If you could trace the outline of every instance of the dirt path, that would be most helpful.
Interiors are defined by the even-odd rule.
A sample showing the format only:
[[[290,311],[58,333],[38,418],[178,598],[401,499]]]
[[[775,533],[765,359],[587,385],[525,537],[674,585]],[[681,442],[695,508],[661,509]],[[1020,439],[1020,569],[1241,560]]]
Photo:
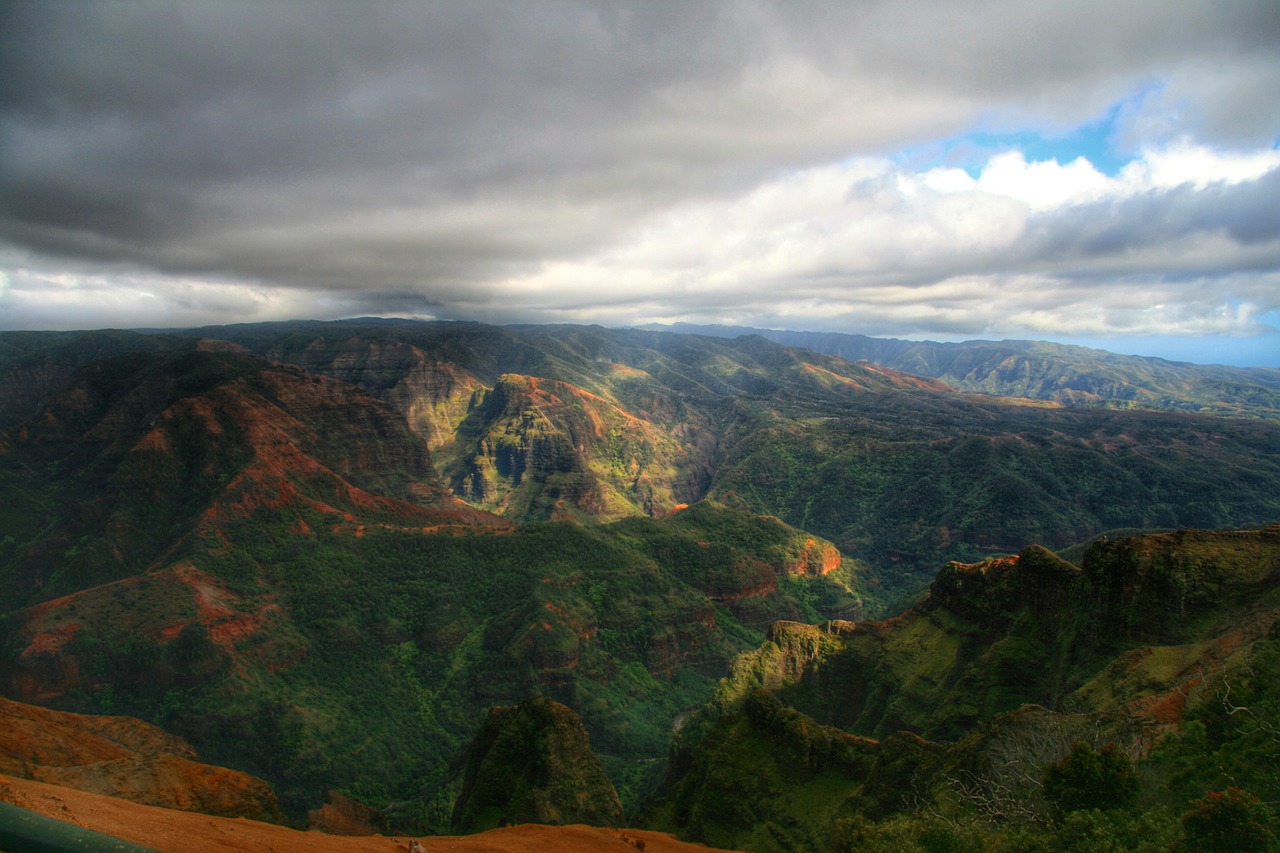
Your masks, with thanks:
[[[341,837],[301,831],[240,818],[230,819],[141,805],[111,797],[0,775],[0,801],[167,853],[206,853],[212,851],[242,851],[252,853],[408,853],[409,837]],[[634,852],[642,841],[645,853],[706,853],[710,848],[682,842],[664,833],[579,826],[559,827],[521,825],[463,837],[442,836],[417,839],[429,853],[532,853],[553,850],[563,853]]]

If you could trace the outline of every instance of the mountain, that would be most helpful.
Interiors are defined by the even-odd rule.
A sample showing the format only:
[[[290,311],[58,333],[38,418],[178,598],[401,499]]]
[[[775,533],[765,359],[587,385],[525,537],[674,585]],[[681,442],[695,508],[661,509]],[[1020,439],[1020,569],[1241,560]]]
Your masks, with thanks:
[[[356,386],[211,344],[170,352],[115,356],[81,367],[34,418],[6,434],[2,457],[7,493],[4,681],[9,695],[84,711],[128,711],[183,733],[207,755],[272,780],[292,814],[315,808],[332,788],[349,789],[373,767],[387,771],[356,799],[402,800],[445,821],[448,807],[421,801],[424,787],[460,783],[460,756],[485,708],[543,692],[580,708],[621,786],[631,796],[654,775],[673,717],[709,694],[717,672],[776,618],[818,619],[861,612],[849,589],[852,569],[830,543],[774,520],[704,504],[659,521],[636,514],[612,527],[514,524],[465,504],[442,488],[427,446],[399,415]],[[410,741],[431,745],[407,762],[394,745]],[[365,719],[371,707],[384,709],[375,725]]]
[[[0,605],[46,599],[131,576],[161,561],[188,535],[212,536],[226,522],[251,517],[265,502],[273,507],[308,506],[337,519],[353,513],[421,525],[481,520],[483,516],[445,493],[438,483],[426,450],[397,415],[354,387],[243,356],[223,353],[184,352],[163,354],[135,353],[97,361],[76,373],[38,415],[10,433],[0,465],[10,490],[7,512],[16,528],[42,519],[45,533],[6,566]]]
[[[757,851],[842,849],[887,840],[890,824],[900,833],[938,832],[944,822],[956,831],[951,844],[978,837],[1015,846],[1012,820],[1045,827],[1039,835],[1052,849],[1055,799],[1045,773],[1083,740],[1085,755],[1109,743],[1142,780],[1134,805],[1149,810],[1157,837],[1177,835],[1176,815],[1207,790],[1244,787],[1265,802],[1280,793],[1268,756],[1275,748],[1280,611],[1280,526],[1257,531],[1184,531],[1096,542],[1079,568],[1038,547],[976,565],[949,564],[937,577],[926,601],[890,620],[870,623],[775,624],[765,645],[739,658],[712,702],[681,729],[665,790],[651,809],[651,824],[699,841]],[[1116,825],[1139,820],[1136,813],[1108,818]],[[1127,805],[1103,802],[1089,808]]]
[[[1085,347],[1027,340],[975,341],[956,343],[920,342],[842,333],[791,331],[684,323],[646,328],[723,337],[758,335],[787,346],[802,347],[857,362],[865,361],[902,371],[938,379],[959,390],[975,393],[1050,401],[1061,405],[1206,413],[1269,419],[1280,419],[1280,368],[1190,364],[1151,357],[1122,355]]]
[[[865,564],[863,593],[873,606],[889,608],[919,592],[940,563],[1018,549],[1030,542],[1059,548],[1115,528],[1225,527],[1260,523],[1280,517],[1280,466],[1273,451],[1280,436],[1272,422],[1096,408],[1054,408],[1035,402],[959,394],[936,380],[770,342],[759,336],[726,338],[581,326],[491,327],[478,324],[353,322],[272,324],[194,330],[190,336],[225,340],[265,357],[354,382],[402,413],[431,445],[438,469],[453,492],[513,520],[615,518],[629,513],[657,516],[703,497],[772,515],[824,537]]]
[[[590,327],[490,327],[477,324],[356,322],[239,325],[160,334],[58,333],[0,338],[0,384],[40,375],[43,383],[0,435],[0,681],[5,695],[66,710],[135,715],[184,737],[209,760],[267,779],[292,819],[321,808],[333,792],[383,812],[394,828],[446,828],[464,779],[466,750],[489,709],[540,696],[578,714],[624,807],[633,812],[662,777],[672,731],[711,698],[737,654],[758,648],[775,623],[862,622],[920,594],[948,558],[969,563],[1031,544],[1064,548],[1115,528],[1260,526],[1280,518],[1280,424],[1242,418],[1053,406],[960,393],[933,379],[750,337],[735,339]],[[948,709],[956,732],[978,718]],[[885,669],[884,691],[900,691],[899,678]]]

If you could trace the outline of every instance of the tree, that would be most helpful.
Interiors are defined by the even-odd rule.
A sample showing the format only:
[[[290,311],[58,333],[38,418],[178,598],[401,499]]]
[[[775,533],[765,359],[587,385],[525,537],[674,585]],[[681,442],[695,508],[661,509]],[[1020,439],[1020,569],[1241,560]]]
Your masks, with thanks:
[[[1251,794],[1235,787],[1229,787],[1226,791],[1206,793],[1204,797],[1192,803],[1193,809],[1182,816],[1181,820],[1186,838],[1186,849],[1208,853],[1243,853],[1271,850],[1277,841],[1273,828],[1275,818],[1270,808]]]
[[[1065,813],[1088,809],[1128,808],[1136,801],[1139,779],[1132,764],[1112,742],[1097,750],[1083,741],[1076,741],[1064,757],[1049,767],[1044,780],[1043,793],[1047,800]]]

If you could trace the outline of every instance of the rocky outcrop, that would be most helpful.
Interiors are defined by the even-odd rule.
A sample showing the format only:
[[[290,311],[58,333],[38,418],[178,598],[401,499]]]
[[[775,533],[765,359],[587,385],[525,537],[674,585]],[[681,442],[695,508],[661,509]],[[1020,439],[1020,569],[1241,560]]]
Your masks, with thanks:
[[[1000,621],[1020,607],[1028,607],[1040,617],[1050,618],[1060,613],[1068,605],[1073,594],[1079,594],[1082,577],[1081,569],[1040,546],[1030,546],[1014,556],[995,558],[972,564],[953,562],[940,571],[930,588],[929,606],[940,606],[966,618],[981,622]]]
[[[498,707],[491,709],[473,745],[453,819],[455,830],[470,833],[512,823],[583,824],[598,826],[620,826],[624,815],[618,797],[591,748],[586,731],[576,713],[563,705],[543,698],[531,698],[513,707]]]
[[[840,568],[843,558],[839,550],[831,542],[821,541],[809,536],[805,541],[803,549],[799,557],[789,569],[792,574],[815,576],[825,576]]]
[[[706,461],[661,426],[629,412],[614,401],[566,382],[505,373],[459,426],[450,478],[456,493],[474,503],[515,518],[618,518],[636,514],[665,515],[678,505],[701,496],[709,471]]]

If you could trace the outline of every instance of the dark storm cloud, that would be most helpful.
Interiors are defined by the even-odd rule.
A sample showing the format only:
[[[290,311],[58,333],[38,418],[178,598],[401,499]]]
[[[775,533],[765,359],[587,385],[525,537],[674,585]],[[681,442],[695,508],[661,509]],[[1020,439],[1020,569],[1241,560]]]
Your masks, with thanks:
[[[45,252],[134,261],[178,272],[225,271],[289,283],[349,287],[354,282],[414,283],[452,276],[481,280],[514,256],[526,260],[590,244],[615,222],[725,178],[742,164],[714,149],[691,156],[680,149],[680,128],[660,130],[644,151],[630,152],[637,99],[684,77],[682,67],[696,64],[703,83],[732,75],[737,56],[708,35],[717,14],[668,9],[662,17],[647,21],[648,7],[632,10],[575,5],[115,4],[19,4],[4,48],[4,233]]]
[[[713,269],[715,221],[706,226],[707,241],[676,250],[645,235],[679,233],[683,209],[728,209],[788,174],[947,136],[979,126],[1069,128],[1128,98],[1116,133],[1136,146],[1191,135],[1204,143],[1270,147],[1280,129],[1279,7],[1274,3],[847,2],[587,3],[110,2],[81,4],[18,0],[5,5],[0,26],[0,240],[8,244],[11,289],[49,287],[51,302],[73,312],[77,291],[111,299],[111,275],[133,276],[126,288],[193,312],[305,310],[308,301],[327,300],[325,310],[624,319],[626,307],[667,315],[754,305],[763,317],[799,292],[819,316],[831,299],[881,305],[889,296],[849,294],[868,283],[928,288],[959,275],[1008,275],[1117,265],[1119,256],[1157,250],[1179,235],[1223,232],[1231,245],[1253,247],[1243,266],[1264,267],[1275,239],[1274,177],[1229,188],[1164,191],[1036,214],[1016,247],[995,239],[1005,207],[983,207],[995,220],[968,234],[935,220],[956,212],[915,212],[916,199],[895,197],[896,175],[865,187],[865,226],[848,229],[855,252],[814,245],[803,208],[779,216],[807,236],[797,264],[759,272],[726,247]],[[879,218],[889,243],[908,221],[950,235],[895,254],[874,248]],[[985,310],[977,287],[951,298],[970,307],[902,321],[950,328]],[[635,267],[671,272],[661,293]],[[1211,263],[1231,268],[1231,251]],[[558,274],[576,265],[587,278]]]
[[[1149,190],[1130,197],[1072,206],[1044,213],[1030,220],[1027,239],[1019,245],[1023,265],[1032,265],[1062,260],[1083,271],[1098,259],[1107,264],[1123,262],[1124,256],[1150,249],[1163,250],[1188,239],[1218,237],[1222,240],[1223,255],[1205,254],[1200,257],[1201,270],[1187,269],[1188,259],[1169,253],[1163,269],[1158,258],[1144,262],[1146,269],[1172,275],[1221,269],[1280,268],[1280,168],[1258,179],[1233,185],[1216,184],[1202,189],[1186,184],[1167,190]]]

